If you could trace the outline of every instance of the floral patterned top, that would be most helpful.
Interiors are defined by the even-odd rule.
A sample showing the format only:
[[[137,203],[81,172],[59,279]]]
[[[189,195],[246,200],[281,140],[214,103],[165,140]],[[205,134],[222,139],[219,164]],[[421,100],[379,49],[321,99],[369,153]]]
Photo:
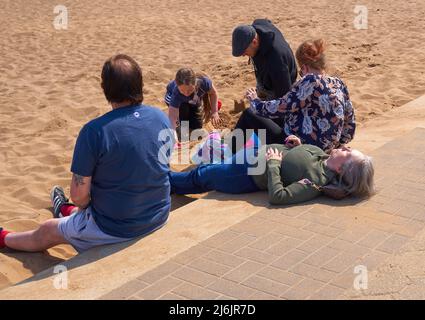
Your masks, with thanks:
[[[276,100],[268,101],[262,101],[258,99],[251,101],[251,108],[259,115],[270,119],[277,118],[284,118],[284,131],[287,136],[292,135],[298,136],[301,140],[303,144],[308,144],[315,145],[327,152],[349,142],[353,139],[356,126],[353,106],[350,100],[348,90],[343,81],[336,77],[332,77],[324,75],[307,74],[303,78],[296,82],[288,93],[283,97]]]

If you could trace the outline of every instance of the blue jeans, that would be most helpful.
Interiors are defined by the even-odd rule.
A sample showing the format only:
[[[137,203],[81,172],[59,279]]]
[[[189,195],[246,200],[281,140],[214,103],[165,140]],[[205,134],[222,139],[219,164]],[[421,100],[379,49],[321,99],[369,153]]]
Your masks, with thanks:
[[[170,172],[169,175],[171,187],[171,192],[177,194],[193,194],[202,193],[214,190],[225,193],[236,194],[256,192],[260,190],[254,182],[253,178],[246,172],[250,166],[246,161],[242,164],[236,164],[236,160],[230,164],[203,164],[192,170],[187,172]],[[232,159],[236,159],[234,155]]]

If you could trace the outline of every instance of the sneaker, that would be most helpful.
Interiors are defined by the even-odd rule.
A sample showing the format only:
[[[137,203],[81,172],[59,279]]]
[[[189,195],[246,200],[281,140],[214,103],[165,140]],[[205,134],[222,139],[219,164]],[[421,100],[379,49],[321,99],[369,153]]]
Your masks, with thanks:
[[[62,214],[60,210],[62,206],[63,205],[69,203],[69,200],[65,195],[63,188],[59,186],[54,186],[52,189],[50,196],[52,205],[54,210],[54,218],[63,218]]]

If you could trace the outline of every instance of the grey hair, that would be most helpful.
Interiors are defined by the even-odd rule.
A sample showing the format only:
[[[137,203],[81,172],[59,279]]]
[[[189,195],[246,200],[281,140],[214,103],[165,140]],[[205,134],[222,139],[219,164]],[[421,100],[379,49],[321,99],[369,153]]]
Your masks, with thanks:
[[[343,165],[341,174],[339,176],[339,185],[349,194],[361,197],[370,197],[376,193],[374,182],[374,169],[372,159],[371,157],[365,155],[362,159],[358,160],[350,160]]]

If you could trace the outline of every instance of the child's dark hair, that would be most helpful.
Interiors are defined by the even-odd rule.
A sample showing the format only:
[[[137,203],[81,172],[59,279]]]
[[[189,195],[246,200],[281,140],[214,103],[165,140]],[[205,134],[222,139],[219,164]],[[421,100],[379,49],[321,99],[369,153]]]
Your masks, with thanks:
[[[183,85],[196,85],[196,82],[197,76],[193,70],[194,69],[188,68],[182,68],[177,71],[175,79],[176,83],[178,86]]]

